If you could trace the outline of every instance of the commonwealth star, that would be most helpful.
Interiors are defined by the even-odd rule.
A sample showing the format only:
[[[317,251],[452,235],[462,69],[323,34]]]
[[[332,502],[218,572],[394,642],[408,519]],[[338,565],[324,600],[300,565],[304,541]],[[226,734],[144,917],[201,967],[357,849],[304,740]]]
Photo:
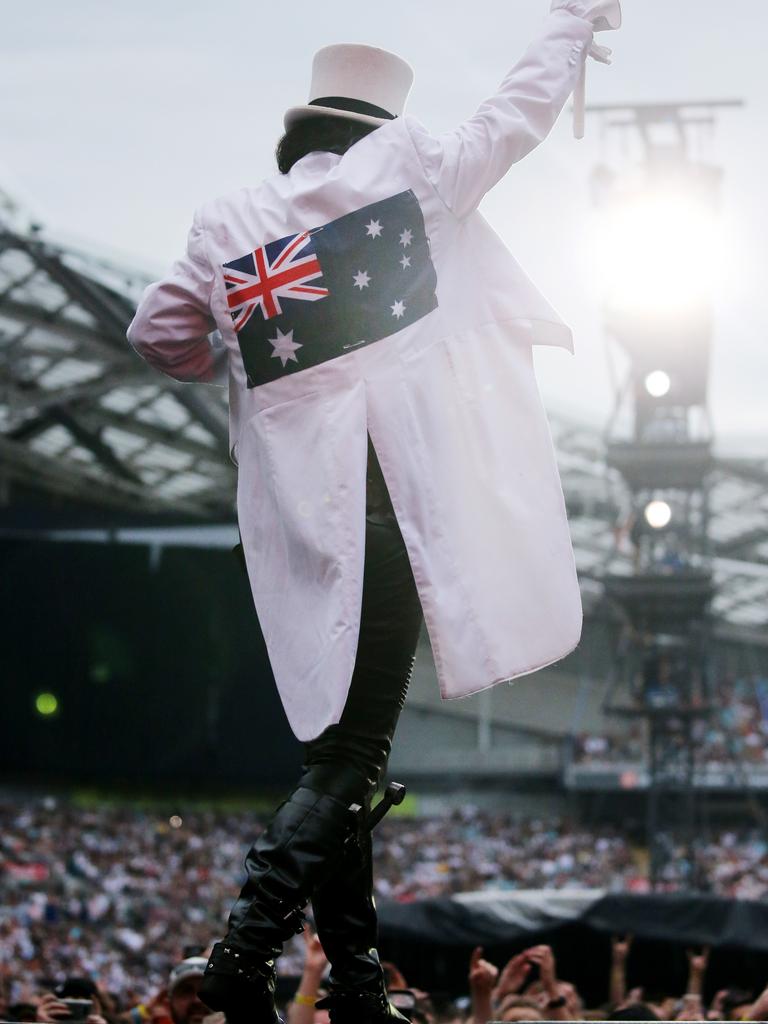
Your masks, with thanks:
[[[303,346],[293,341],[293,328],[287,334],[283,334],[278,327],[276,339],[268,339],[273,346],[273,350],[272,357],[280,358],[284,368],[289,360],[299,362],[295,354],[295,350]]]

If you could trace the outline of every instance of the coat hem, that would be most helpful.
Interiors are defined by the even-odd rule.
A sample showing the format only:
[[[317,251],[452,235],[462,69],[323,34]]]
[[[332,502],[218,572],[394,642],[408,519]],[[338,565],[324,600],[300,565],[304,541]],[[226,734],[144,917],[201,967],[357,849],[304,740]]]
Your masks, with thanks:
[[[581,629],[575,643],[564,651],[548,661],[537,663],[512,674],[503,676],[486,685],[481,686],[466,693],[462,694],[448,695],[444,693],[441,686],[440,690],[441,699],[446,701],[464,699],[490,689],[505,682],[510,684],[516,679],[548,667],[564,659],[577,648],[581,640]]]

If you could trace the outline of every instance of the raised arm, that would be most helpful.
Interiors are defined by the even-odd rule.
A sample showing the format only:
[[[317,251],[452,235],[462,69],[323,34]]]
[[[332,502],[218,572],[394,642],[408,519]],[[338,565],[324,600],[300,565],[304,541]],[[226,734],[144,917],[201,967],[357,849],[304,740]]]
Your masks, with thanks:
[[[328,960],[317,935],[313,934],[308,924],[306,924],[303,935],[305,943],[306,955],[304,967],[300,982],[288,1011],[287,1024],[313,1024],[316,1015],[315,1006],[323,975],[328,965]]]
[[[127,330],[128,341],[146,361],[163,373],[177,380],[187,382],[195,381],[222,385],[226,383],[227,365],[227,350],[218,332],[209,308],[214,276],[205,252],[204,229],[196,213],[188,238],[186,255],[174,263],[168,275],[145,290],[133,320]]]
[[[472,1024],[485,1024],[492,1019],[492,993],[499,975],[498,967],[483,958],[483,947],[476,947],[471,954],[468,977],[471,997],[472,1017]]]
[[[626,964],[633,936],[620,936],[616,935],[611,937],[611,956],[610,993],[609,997],[611,1005],[616,1009],[626,998]]]
[[[610,27],[590,19],[597,0],[553,0],[561,4],[545,18],[522,56],[502,81],[496,93],[485,101],[474,115],[453,130],[436,137],[430,135],[417,122],[409,121],[411,136],[427,176],[444,202],[458,218],[465,216],[476,208],[487,191],[500,180],[511,166],[529,153],[548,135],[579,78],[589,52],[604,61],[608,50],[592,45],[595,28]],[[618,7],[618,0],[601,0],[601,10],[607,5]]]

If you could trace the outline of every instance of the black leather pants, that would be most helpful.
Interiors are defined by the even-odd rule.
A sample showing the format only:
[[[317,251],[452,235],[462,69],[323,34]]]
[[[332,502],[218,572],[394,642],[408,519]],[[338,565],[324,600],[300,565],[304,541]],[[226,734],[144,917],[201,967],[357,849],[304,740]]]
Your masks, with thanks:
[[[384,773],[391,749],[395,728],[407,694],[422,617],[422,612],[407,554],[374,451],[369,441],[365,563],[360,631],[355,667],[341,722],[327,728],[319,737],[305,745],[305,763],[301,784],[336,796],[341,799],[363,804],[371,797]]]

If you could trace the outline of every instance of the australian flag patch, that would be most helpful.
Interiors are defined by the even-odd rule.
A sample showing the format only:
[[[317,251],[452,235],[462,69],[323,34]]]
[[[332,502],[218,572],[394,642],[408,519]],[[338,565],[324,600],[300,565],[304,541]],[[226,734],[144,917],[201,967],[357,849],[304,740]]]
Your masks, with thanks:
[[[422,318],[437,307],[436,276],[421,209],[413,192],[409,190],[357,210],[319,227],[270,242],[223,266],[227,303],[242,355],[250,388],[318,364],[391,335]]]

